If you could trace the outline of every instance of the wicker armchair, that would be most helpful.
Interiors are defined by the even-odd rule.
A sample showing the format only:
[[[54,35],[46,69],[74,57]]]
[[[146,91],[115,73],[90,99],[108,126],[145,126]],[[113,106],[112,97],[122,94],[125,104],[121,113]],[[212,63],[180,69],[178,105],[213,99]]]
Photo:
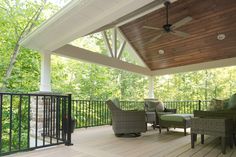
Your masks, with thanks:
[[[191,119],[191,148],[194,148],[194,142],[195,142],[197,138],[196,139],[197,134],[201,134],[201,143],[204,144],[204,135],[208,135],[217,136],[221,137],[222,153],[225,154],[226,152],[226,140],[229,140],[230,144],[230,147],[233,148],[233,121],[234,120],[221,117],[215,118],[196,118],[196,117]]]
[[[135,111],[133,110],[125,111],[119,108],[112,100],[109,100],[105,103],[107,103],[109,110],[110,108],[112,119],[112,126],[114,133],[117,137],[119,137],[125,134],[132,134],[136,136],[140,136],[141,134],[141,132],[146,132],[147,128],[145,118],[145,111]]]
[[[226,110],[212,111],[201,111],[195,110],[194,113],[194,117],[207,118],[225,118],[232,119],[233,121],[233,140],[236,147],[236,136],[235,138],[236,132],[236,110],[228,109],[224,109]]]

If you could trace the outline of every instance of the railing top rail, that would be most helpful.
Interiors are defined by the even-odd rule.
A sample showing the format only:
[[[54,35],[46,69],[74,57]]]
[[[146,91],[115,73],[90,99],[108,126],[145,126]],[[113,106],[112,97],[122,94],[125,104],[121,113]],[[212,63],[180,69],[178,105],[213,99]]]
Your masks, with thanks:
[[[67,97],[69,96],[64,94],[60,94],[46,93],[48,94],[40,93],[18,93],[4,92],[0,92],[0,95],[14,95],[29,96],[50,96],[63,97]]]
[[[211,101],[209,100],[169,100],[165,101],[162,102],[198,102],[200,101],[205,102]],[[93,101],[100,102],[100,101],[104,102],[107,100],[93,100],[79,99],[74,99],[71,101]],[[120,102],[133,102],[142,103],[146,101],[139,101],[125,100],[120,100]]]

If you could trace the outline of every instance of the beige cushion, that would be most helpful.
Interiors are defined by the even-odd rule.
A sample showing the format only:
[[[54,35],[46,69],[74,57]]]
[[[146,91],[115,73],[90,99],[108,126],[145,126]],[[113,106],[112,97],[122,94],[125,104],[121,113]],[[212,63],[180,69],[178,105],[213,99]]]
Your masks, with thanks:
[[[148,105],[148,111],[153,111],[160,112],[164,111],[164,104],[160,101],[149,101],[145,103]]]
[[[164,105],[162,101],[158,101],[157,105],[156,106],[156,110],[157,112],[161,112],[164,111]]]
[[[208,110],[211,111],[217,111],[225,109],[224,108],[225,103],[224,102],[223,100],[216,99],[212,99],[208,107]]]

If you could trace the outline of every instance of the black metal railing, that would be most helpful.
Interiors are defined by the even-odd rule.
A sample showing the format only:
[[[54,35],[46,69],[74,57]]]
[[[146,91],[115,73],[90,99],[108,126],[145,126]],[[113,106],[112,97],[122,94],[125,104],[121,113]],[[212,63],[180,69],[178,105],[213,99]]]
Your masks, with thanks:
[[[200,100],[196,101],[192,101],[186,100],[187,101],[183,100],[185,101],[165,101],[164,103],[166,108],[175,109],[177,109],[177,113],[181,114],[185,113],[183,114],[192,114],[194,110],[201,110],[202,106],[202,104]]]
[[[0,156],[9,154],[21,151],[31,150],[39,148],[46,147],[54,145],[63,144],[70,145],[71,143],[71,123],[71,95],[64,95],[28,94],[6,93],[0,93]]]
[[[105,125],[111,125],[111,118],[110,113],[105,101],[79,100],[71,100],[71,95],[31,94],[1,93],[0,94],[0,156],[22,151],[29,150],[61,144],[71,145],[72,119],[76,118],[76,128],[82,128]],[[166,108],[176,108],[178,113],[193,113],[194,110],[206,110],[209,101],[165,101],[164,103]],[[124,110],[144,110],[144,101],[120,101],[120,107]]]
[[[110,114],[110,113],[107,106],[105,101],[99,101],[81,100],[72,100],[72,114],[76,119],[77,123],[76,124],[76,128],[83,128],[96,126],[107,125],[111,123]]]
[[[97,126],[106,125],[110,125],[111,123],[110,112],[107,106],[105,101],[82,100],[81,100],[72,100],[72,115],[77,119],[76,128],[83,128]],[[165,101],[164,103],[166,108],[168,108],[177,109],[177,113],[193,113],[194,110],[206,110],[209,101],[202,101],[199,100],[195,101]],[[124,110],[144,110],[144,101],[120,101],[120,107]]]

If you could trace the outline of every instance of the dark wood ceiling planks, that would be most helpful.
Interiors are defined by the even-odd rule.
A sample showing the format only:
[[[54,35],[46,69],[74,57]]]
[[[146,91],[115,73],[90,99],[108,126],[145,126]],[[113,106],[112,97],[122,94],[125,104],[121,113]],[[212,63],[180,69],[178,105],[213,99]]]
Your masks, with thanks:
[[[166,21],[165,14],[165,8],[157,10],[120,27],[121,30],[142,59],[148,65],[151,70],[156,70],[193,64],[228,58],[236,57],[236,0],[179,0],[171,4],[169,11],[169,22],[172,24],[188,16],[192,16],[193,20],[187,24],[177,29],[190,34],[190,36],[186,38],[182,38],[171,34],[167,34],[153,42],[148,42],[153,38],[158,35],[160,31],[144,29],[143,26],[152,26],[161,28]],[[217,35],[223,32],[227,37],[221,41],[217,40]],[[158,54],[158,50],[162,49],[166,52],[162,55]]]

